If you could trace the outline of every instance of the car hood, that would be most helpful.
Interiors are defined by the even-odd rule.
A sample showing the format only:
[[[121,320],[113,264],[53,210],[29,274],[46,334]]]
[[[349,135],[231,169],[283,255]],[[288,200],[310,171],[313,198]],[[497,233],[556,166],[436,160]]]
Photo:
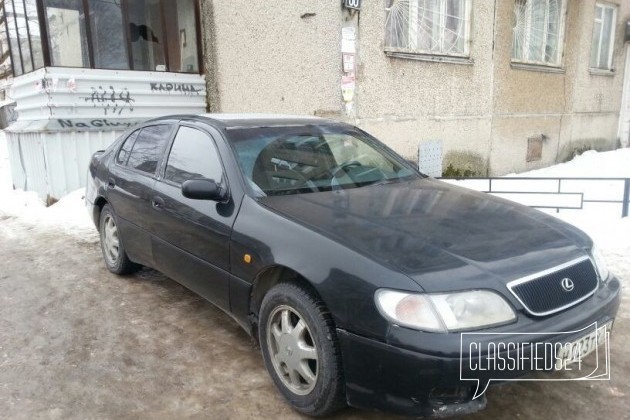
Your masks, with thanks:
[[[260,198],[261,204],[386,266],[407,275],[427,291],[451,290],[489,286],[488,282],[503,283],[547,269],[585,255],[592,244],[589,237],[577,229],[549,215],[509,201],[428,178],[411,181],[326,192]]]

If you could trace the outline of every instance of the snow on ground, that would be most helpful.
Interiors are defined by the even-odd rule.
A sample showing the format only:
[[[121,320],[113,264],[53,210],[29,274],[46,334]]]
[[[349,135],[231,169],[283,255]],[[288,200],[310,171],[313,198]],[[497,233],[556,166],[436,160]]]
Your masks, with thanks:
[[[630,178],[630,149],[620,149],[615,151],[599,153],[595,151],[588,151],[569,162],[541,169],[518,174],[510,174],[503,178],[496,178],[491,181],[482,179],[446,180],[448,182],[480,191],[492,191],[495,195],[534,207],[562,207],[561,213],[597,214],[600,219],[619,219],[621,212],[621,202],[624,192],[625,182],[623,178]],[[596,178],[588,181],[582,178]],[[548,209],[544,211],[556,211]],[[581,180],[572,179],[577,177]]]
[[[83,201],[84,189],[75,190],[50,207],[46,207],[44,202],[38,198],[36,193],[12,189],[9,160],[4,133],[0,130],[0,221],[4,217],[15,217],[28,224],[52,230],[63,231],[84,239],[88,238],[92,240],[96,239],[96,230],[89,216]]]

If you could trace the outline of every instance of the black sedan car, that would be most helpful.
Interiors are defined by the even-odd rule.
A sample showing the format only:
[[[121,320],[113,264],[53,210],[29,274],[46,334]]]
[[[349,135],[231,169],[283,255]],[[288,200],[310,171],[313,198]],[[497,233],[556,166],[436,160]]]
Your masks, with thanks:
[[[158,269],[227,312],[260,343],[265,364],[278,389],[293,408],[310,415],[324,415],[347,405],[411,415],[440,416],[483,409],[486,397],[474,398],[476,382],[463,380],[473,367],[462,358],[488,356],[486,341],[508,339],[532,342],[557,342],[566,338],[548,332],[577,331],[569,339],[580,341],[583,328],[594,323],[611,325],[618,308],[620,282],[608,272],[589,236],[551,216],[499,198],[449,185],[425,176],[369,134],[351,125],[313,117],[213,114],[158,118],[131,129],[104,151],[97,152],[90,162],[86,200],[100,234],[103,256],[109,271],[125,275],[146,266]],[[535,370],[531,366],[505,372],[490,368],[476,374],[479,379],[511,379]],[[483,332],[477,347],[462,346],[463,333]],[[546,353],[542,361],[559,355]]]

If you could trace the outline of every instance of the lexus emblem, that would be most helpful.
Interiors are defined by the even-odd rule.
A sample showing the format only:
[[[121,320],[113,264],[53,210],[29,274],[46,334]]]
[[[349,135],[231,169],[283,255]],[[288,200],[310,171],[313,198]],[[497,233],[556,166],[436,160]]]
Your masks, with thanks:
[[[561,285],[564,290],[564,291],[569,292],[573,290],[574,288],[574,282],[569,278],[563,278],[561,281]]]

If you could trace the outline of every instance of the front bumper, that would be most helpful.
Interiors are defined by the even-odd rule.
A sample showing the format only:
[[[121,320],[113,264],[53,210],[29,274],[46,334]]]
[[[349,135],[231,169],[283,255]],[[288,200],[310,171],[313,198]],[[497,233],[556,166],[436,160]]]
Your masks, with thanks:
[[[346,382],[347,401],[350,406],[407,415],[429,417],[444,417],[475,412],[484,408],[486,404],[485,395],[472,399],[478,384],[472,380],[461,380],[460,378],[480,378],[482,383],[489,380],[513,379],[542,370],[553,370],[544,359],[535,363],[541,367],[495,371],[491,370],[470,372],[468,364],[468,356],[479,358],[480,354],[469,354],[467,345],[462,345],[462,335],[458,333],[443,334],[419,332],[396,326],[391,326],[386,342],[363,337],[341,329],[337,330],[342,352]],[[525,342],[554,343],[571,341],[581,336],[585,332],[553,335],[548,332],[562,332],[579,331],[596,322],[600,326],[615,318],[620,302],[619,281],[613,277],[587,300],[558,314],[543,318],[532,318],[520,312],[518,323],[481,331],[485,334],[476,337],[486,343],[524,341],[524,336],[516,333],[528,333]],[[523,355],[534,358],[527,350]],[[554,356],[546,353],[545,359]],[[467,363],[462,363],[462,353]],[[481,344],[480,349],[488,348]]]

